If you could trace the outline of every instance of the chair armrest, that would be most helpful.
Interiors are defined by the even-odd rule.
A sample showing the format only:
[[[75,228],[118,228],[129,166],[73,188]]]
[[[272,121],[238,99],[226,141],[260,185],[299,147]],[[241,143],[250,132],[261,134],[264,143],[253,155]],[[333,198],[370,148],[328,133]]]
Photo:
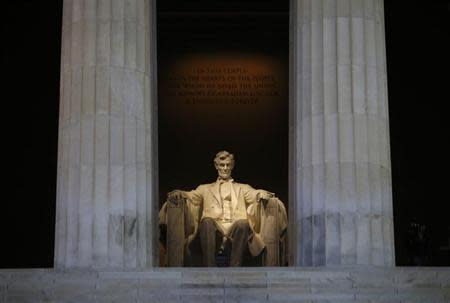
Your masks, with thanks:
[[[171,202],[166,202],[167,208],[166,206],[167,234],[166,242],[167,252],[167,259],[169,267],[182,267],[184,263],[184,259],[185,225],[185,204],[182,199],[178,199],[175,203]]]
[[[199,208],[192,205],[182,198],[171,202],[165,202],[160,211],[159,218],[160,224],[166,225],[166,245],[167,265],[170,267],[181,267],[185,265],[186,246],[193,235],[195,235],[198,225],[198,210]]]
[[[278,198],[271,198],[265,203],[261,203],[260,214],[259,232],[266,246],[266,249],[263,260],[264,266],[279,266],[283,264],[283,259],[280,255],[281,235],[284,233],[287,226],[287,215],[283,204]]]

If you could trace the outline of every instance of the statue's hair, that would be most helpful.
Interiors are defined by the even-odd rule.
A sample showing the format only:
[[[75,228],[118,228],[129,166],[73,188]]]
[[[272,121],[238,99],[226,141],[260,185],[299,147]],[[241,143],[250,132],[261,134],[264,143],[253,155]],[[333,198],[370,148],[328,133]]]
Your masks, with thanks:
[[[219,151],[216,155],[214,159],[214,163],[217,165],[218,165],[220,160],[224,160],[228,158],[231,160],[233,167],[235,162],[234,157],[235,156],[227,151]]]

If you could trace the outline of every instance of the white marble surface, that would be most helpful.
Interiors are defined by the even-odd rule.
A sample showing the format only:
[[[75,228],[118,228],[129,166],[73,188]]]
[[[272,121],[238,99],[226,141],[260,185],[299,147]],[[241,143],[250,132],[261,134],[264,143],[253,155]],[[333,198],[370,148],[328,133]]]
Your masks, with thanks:
[[[394,247],[392,197],[387,102],[386,67],[383,9],[383,0],[297,0],[291,2],[291,63],[291,107],[294,111],[291,117],[291,140],[297,143],[291,147],[291,163],[297,163],[296,168],[291,170],[291,185],[295,190],[290,199],[291,218],[297,218],[290,228],[294,237],[291,241],[293,264],[308,266],[361,264],[365,265],[394,266]]]
[[[153,226],[151,201],[154,194],[152,185],[154,166],[152,160],[154,148],[152,143],[155,137],[153,122],[149,118],[152,114],[153,87],[150,58],[154,28],[151,24],[154,3],[149,0],[124,1],[126,0],[98,1],[64,0],[63,20],[58,175],[55,263],[57,267],[113,267],[136,268],[151,266],[153,259]]]

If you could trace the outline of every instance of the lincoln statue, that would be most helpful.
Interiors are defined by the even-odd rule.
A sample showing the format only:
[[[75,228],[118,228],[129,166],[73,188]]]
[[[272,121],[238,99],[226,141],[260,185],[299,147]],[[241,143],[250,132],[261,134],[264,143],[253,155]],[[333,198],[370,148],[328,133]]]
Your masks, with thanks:
[[[168,193],[168,203],[176,203],[177,200],[187,204],[187,209],[197,209],[199,218],[194,220],[193,233],[186,239],[186,245],[190,244],[195,238],[199,237],[202,255],[203,266],[211,267],[216,266],[216,256],[219,244],[223,247],[227,242],[230,247],[229,266],[241,266],[244,254],[249,252],[254,256],[259,255],[265,248],[264,238],[255,229],[257,224],[253,223],[258,204],[264,204],[271,199],[275,198],[274,194],[265,190],[253,188],[249,185],[235,182],[232,177],[232,171],[235,164],[234,155],[226,151],[219,151],[213,161],[219,177],[212,183],[199,185],[196,189],[189,191],[175,190]],[[283,205],[283,216],[282,225],[286,227],[286,217]]]

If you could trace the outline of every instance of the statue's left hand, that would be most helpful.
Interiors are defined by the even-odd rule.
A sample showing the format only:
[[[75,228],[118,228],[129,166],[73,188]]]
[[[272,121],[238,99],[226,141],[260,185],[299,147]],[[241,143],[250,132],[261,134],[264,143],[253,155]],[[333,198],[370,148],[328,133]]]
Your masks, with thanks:
[[[275,194],[264,190],[257,190],[257,194],[256,196],[257,202],[265,202],[269,200],[271,198],[275,197]]]

